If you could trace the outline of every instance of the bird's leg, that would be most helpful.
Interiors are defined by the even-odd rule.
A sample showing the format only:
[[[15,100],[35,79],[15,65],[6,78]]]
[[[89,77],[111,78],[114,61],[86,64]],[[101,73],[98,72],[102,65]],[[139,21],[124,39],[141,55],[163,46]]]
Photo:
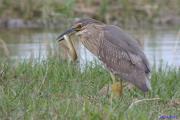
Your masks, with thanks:
[[[110,93],[110,96],[111,102],[113,97],[118,97],[122,95],[122,89],[123,91],[122,87],[123,89],[122,82],[123,81],[117,82],[116,83],[116,79],[114,75],[110,72],[110,74],[112,81],[112,85],[108,86],[110,85],[106,85],[99,91],[99,95],[104,96],[108,96]]]
[[[116,79],[114,75],[110,72],[110,73],[113,83],[111,86],[112,92],[112,96],[121,96],[123,91],[122,80],[119,81],[121,82],[116,82]]]

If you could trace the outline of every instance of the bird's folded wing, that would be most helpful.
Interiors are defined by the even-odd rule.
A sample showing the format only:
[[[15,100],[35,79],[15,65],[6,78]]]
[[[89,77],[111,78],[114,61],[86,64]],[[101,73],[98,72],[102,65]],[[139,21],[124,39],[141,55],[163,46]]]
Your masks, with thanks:
[[[117,49],[121,54],[124,54],[124,59],[128,59],[130,62],[138,67],[139,67],[140,63],[144,65],[141,65],[141,67],[143,66],[146,73],[149,73],[150,71],[150,69],[148,61],[140,46],[137,41],[136,41],[132,38],[125,32],[118,27],[110,25],[108,25],[104,27],[104,37],[105,41],[103,42],[109,42],[108,46],[109,45],[110,45]]]

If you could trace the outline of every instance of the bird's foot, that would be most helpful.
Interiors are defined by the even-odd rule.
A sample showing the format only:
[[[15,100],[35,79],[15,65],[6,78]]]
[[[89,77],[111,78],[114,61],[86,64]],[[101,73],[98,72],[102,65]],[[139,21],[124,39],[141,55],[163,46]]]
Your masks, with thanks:
[[[111,85],[108,84],[103,87],[98,93],[100,96],[108,96],[109,97],[110,96],[112,98],[116,98],[122,96],[123,92],[123,87],[121,83],[120,82],[116,82]]]
[[[125,84],[125,88],[127,88],[129,90],[134,90],[135,88],[135,86],[131,83],[127,83]]]
[[[102,87],[98,93],[100,96],[104,96],[108,97],[109,96],[111,92],[111,88],[109,84],[105,84],[107,85],[103,86],[103,89]]]
[[[120,97],[123,93],[123,87],[121,83],[120,82],[116,82],[111,85],[111,86],[113,97]]]

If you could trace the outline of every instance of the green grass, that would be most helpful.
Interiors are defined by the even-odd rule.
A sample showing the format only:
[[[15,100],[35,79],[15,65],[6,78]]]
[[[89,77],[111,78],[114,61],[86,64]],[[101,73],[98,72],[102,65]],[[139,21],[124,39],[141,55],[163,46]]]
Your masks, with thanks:
[[[0,119],[33,119],[37,120],[62,119],[89,119],[96,120],[100,119],[135,120],[157,120],[162,115],[175,115],[180,119],[180,108],[178,104],[174,105],[170,104],[172,100],[180,100],[180,69],[174,68],[170,68],[153,70],[152,75],[152,83],[153,91],[146,94],[145,98],[143,93],[137,89],[132,90],[124,89],[124,93],[122,97],[113,100],[112,105],[110,102],[108,97],[100,96],[98,95],[98,91],[106,84],[110,83],[111,79],[109,73],[99,65],[94,66],[96,67],[87,66],[83,72],[79,69],[78,65],[70,63],[57,59],[51,58],[40,63],[36,62],[32,63],[28,61],[13,63],[2,61],[0,63]],[[161,100],[145,101],[135,104],[130,110],[129,107],[134,100],[141,99],[157,98],[158,96]]]

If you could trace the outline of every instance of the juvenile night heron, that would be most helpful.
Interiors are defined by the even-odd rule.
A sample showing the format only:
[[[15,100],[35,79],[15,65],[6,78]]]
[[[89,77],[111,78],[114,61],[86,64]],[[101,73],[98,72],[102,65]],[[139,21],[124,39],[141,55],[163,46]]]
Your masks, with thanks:
[[[74,34],[79,36],[81,41],[83,45],[99,59],[111,73],[111,77],[115,80],[115,78],[119,78],[122,80],[128,81],[136,86],[141,90],[146,93],[151,87],[149,77],[150,73],[150,69],[148,61],[145,55],[137,41],[130,37],[128,34],[118,27],[113,25],[107,25],[99,21],[89,18],[85,19],[83,19],[76,22],[72,25],[72,27],[60,35],[57,39],[61,41],[65,39],[69,42],[70,53],[74,55],[72,56],[76,56],[76,53],[74,47],[68,37],[69,36]],[[119,92],[119,96],[122,92],[122,82],[118,82],[120,83],[112,85],[112,90],[116,91],[116,93]]]

